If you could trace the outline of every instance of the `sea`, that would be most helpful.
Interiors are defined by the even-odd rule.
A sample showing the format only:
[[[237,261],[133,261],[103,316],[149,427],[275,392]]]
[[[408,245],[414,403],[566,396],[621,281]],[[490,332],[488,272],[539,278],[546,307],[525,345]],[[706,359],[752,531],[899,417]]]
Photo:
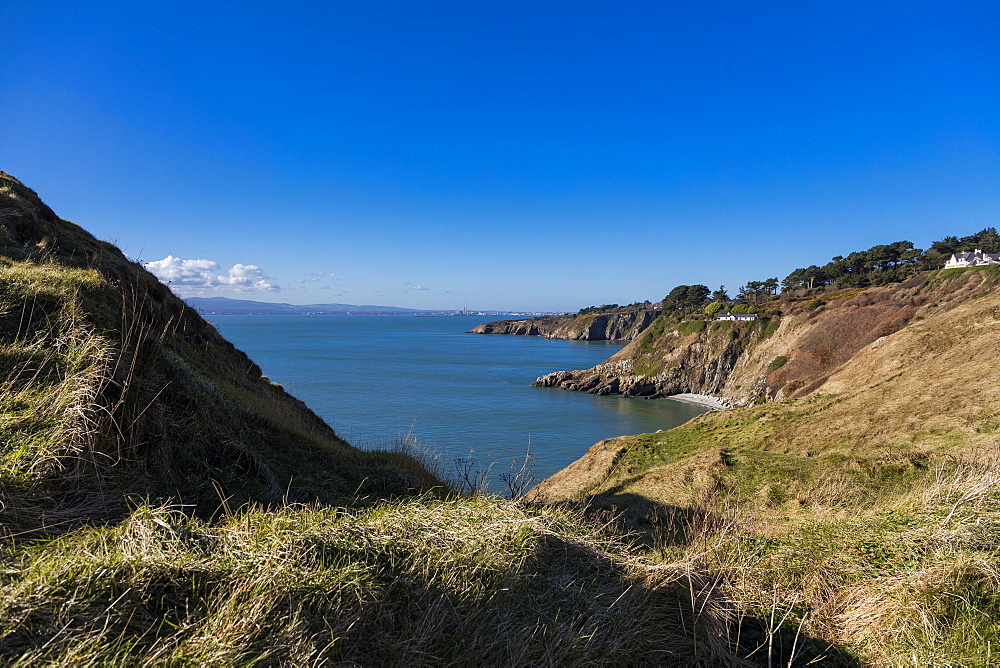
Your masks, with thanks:
[[[251,357],[267,377],[303,401],[349,442],[360,448],[392,448],[405,441],[433,458],[444,474],[486,471],[490,491],[504,492],[503,474],[528,464],[536,482],[555,473],[582,456],[593,443],[610,437],[666,430],[708,410],[703,407],[670,399],[621,398],[529,386],[537,377],[554,371],[584,369],[601,362],[624,345],[619,342],[549,340],[535,336],[480,335],[467,332],[487,319],[473,316],[424,317],[404,316],[208,316],[222,334]]]

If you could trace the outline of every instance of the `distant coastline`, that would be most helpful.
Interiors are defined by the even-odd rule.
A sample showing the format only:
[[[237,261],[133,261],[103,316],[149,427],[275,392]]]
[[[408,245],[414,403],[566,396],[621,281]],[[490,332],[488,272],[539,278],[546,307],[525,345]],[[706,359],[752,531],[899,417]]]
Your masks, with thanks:
[[[233,299],[222,297],[191,297],[184,300],[190,307],[203,315],[397,315],[420,316],[476,316],[481,317],[554,315],[546,312],[507,311],[424,310],[390,306],[339,304],[340,303],[298,305]]]

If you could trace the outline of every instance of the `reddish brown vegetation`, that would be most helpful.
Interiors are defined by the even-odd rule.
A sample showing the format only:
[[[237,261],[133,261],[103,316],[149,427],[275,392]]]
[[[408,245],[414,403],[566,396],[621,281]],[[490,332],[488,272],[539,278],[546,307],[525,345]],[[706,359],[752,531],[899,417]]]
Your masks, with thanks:
[[[909,281],[882,290],[868,291],[841,299],[834,295],[823,305],[810,309],[808,303],[797,309],[799,315],[820,321],[816,327],[804,337],[794,356],[781,368],[767,375],[768,394],[773,394],[782,388],[787,396],[796,397],[806,395],[821,386],[838,368],[849,360],[863,348],[881,337],[890,335],[906,325],[926,301],[926,297],[915,293],[920,288]]]

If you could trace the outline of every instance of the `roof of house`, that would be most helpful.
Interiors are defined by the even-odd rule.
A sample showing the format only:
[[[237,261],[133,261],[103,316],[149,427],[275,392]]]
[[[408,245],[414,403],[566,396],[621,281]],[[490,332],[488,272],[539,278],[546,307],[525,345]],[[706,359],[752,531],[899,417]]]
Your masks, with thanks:
[[[981,251],[973,251],[971,252],[956,253],[952,255],[952,259],[958,261],[964,260],[967,261],[971,261],[977,259],[987,259],[996,261],[1000,261],[1000,253],[985,253]]]

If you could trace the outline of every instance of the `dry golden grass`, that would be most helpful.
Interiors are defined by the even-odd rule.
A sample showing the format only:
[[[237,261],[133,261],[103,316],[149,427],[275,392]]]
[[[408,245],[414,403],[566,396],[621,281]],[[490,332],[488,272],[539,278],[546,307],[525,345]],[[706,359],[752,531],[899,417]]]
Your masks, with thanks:
[[[312,507],[285,508],[271,513],[249,508],[212,526],[168,508],[140,507],[118,526],[86,530],[23,549],[7,561],[0,582],[0,660],[23,665],[128,664],[270,665],[337,664],[366,665],[603,665],[614,664],[727,665],[735,663],[728,638],[724,603],[699,574],[685,564],[646,565],[615,540],[604,539],[578,517],[550,509],[528,510],[516,504],[479,497],[450,500],[422,499],[379,505],[363,512]]]

